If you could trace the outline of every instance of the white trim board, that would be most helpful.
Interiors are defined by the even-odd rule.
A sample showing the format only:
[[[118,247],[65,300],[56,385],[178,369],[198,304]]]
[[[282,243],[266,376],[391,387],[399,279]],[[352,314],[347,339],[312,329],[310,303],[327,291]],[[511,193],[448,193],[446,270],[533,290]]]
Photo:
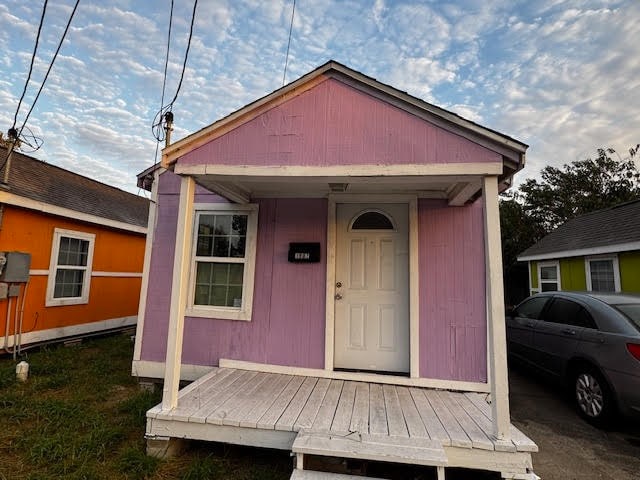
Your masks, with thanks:
[[[146,305],[149,279],[152,248],[154,240],[157,214],[157,209],[158,193],[160,174],[166,171],[160,167],[154,171],[154,177],[151,192],[151,200],[149,208],[147,230],[147,235],[145,241],[145,248],[143,264],[143,270],[140,295],[139,297],[138,320],[135,339],[133,359],[134,362],[140,359],[144,329],[144,322],[146,311]]]
[[[134,359],[132,363],[132,376],[143,378],[159,379],[160,380],[164,378],[165,364],[166,363],[153,361]],[[194,381],[215,369],[215,367],[191,364],[182,364],[180,370],[180,381]]]
[[[6,192],[0,190],[0,203],[3,203],[49,214],[95,224],[127,231],[143,234],[147,234],[147,228],[109,219],[94,215],[88,214],[38,201],[30,199]]]
[[[640,241],[612,245],[572,250],[558,251],[544,254],[521,256],[517,257],[517,261],[528,261],[549,260],[553,260],[562,258],[584,256],[615,253],[636,250],[640,250]]]
[[[129,316],[105,320],[43,330],[38,330],[21,334],[21,345],[24,347],[29,344],[52,341],[69,337],[74,337],[132,326],[136,324],[137,316]],[[14,347],[14,335],[9,335],[8,340],[8,347]],[[4,342],[4,337],[0,337],[0,342]]]
[[[285,366],[226,359],[219,359],[220,368],[231,368],[254,371],[325,378],[397,385],[443,389],[486,393],[490,393],[490,386],[486,383],[424,378],[411,378],[402,376],[384,375],[369,373],[334,371],[310,368]]]
[[[503,168],[502,162],[472,162],[468,163],[429,164],[353,165],[319,166],[293,166],[281,165],[267,166],[206,164],[186,165],[176,164],[174,168],[175,173],[181,175],[213,175],[217,177],[234,176],[271,177],[275,175],[279,177],[342,177],[346,178],[353,177],[438,176],[464,176],[495,175],[502,174]]]
[[[111,277],[134,278],[141,278],[144,274],[141,272],[119,272],[97,271],[92,271],[91,276],[94,277]],[[29,271],[29,276],[46,276],[50,275],[50,271],[45,269],[35,269]]]

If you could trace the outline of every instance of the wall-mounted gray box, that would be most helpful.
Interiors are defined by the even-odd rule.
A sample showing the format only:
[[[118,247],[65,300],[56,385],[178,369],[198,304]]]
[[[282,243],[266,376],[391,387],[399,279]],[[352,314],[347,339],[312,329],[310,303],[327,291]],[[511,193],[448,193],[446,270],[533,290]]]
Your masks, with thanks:
[[[28,281],[31,258],[31,254],[19,252],[6,252],[5,254],[6,262],[2,270],[2,274],[0,274],[0,282],[15,283],[23,283]]]

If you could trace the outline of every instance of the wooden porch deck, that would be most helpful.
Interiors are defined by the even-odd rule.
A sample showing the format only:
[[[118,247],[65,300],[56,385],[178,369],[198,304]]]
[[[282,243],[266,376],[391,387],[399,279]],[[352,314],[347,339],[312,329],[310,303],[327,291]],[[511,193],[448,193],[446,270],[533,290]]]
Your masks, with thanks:
[[[515,427],[511,425],[511,441],[499,442],[492,435],[492,411],[485,394],[467,393],[323,378],[297,376],[227,368],[218,368],[180,391],[177,408],[167,412],[156,406],[147,412],[147,438],[186,438],[290,450],[300,454],[323,454],[329,456],[348,457],[339,446],[341,440],[352,440],[359,444],[370,446],[351,451],[351,457],[394,462],[500,471],[505,478],[525,478],[531,467],[531,452],[537,452],[536,444]],[[372,455],[356,453],[364,450],[378,452]]]

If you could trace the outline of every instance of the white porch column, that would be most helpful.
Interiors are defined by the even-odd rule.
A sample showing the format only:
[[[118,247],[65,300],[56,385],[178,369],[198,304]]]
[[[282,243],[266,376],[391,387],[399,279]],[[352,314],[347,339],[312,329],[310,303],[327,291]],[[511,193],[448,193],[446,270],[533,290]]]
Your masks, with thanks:
[[[497,440],[510,441],[510,416],[508,394],[508,382],[505,321],[502,260],[499,211],[498,196],[498,181],[496,176],[485,176],[483,181],[484,232],[485,248],[486,283],[488,338],[489,373],[492,397],[493,425],[494,434]]]
[[[188,279],[190,264],[190,251],[192,242],[194,206],[195,183],[192,177],[184,176],[181,180],[178,215],[177,221],[170,308],[166,355],[162,406],[162,410],[170,410],[177,406],[178,393],[180,377],[181,358],[183,343],[184,318],[187,299]]]

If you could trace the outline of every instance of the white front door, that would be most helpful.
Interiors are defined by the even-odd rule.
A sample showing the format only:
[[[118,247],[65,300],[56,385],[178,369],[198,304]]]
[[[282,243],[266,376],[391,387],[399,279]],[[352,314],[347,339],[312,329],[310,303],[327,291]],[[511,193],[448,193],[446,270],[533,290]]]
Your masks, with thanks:
[[[409,373],[409,307],[408,230],[408,204],[338,204],[336,217],[337,237],[336,251],[335,350],[334,364],[336,368],[347,369]]]

